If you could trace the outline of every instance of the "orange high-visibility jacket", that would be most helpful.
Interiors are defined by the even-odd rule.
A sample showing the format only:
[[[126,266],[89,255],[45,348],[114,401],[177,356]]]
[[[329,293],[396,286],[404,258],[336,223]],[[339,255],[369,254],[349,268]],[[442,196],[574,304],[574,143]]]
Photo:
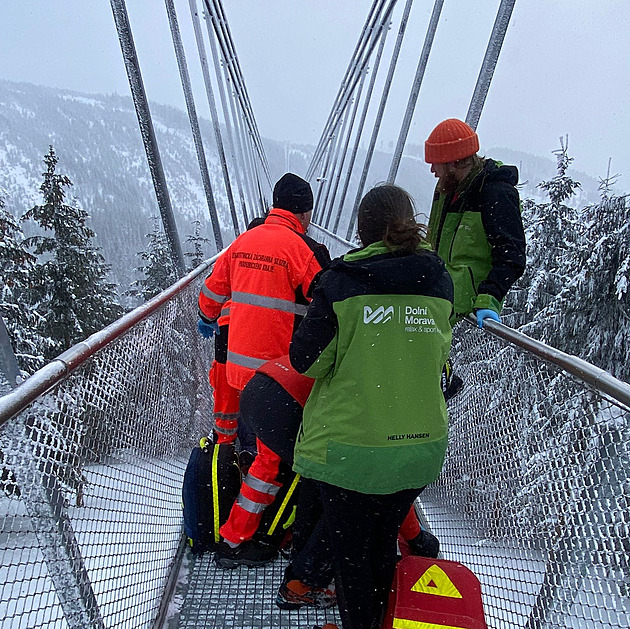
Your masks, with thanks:
[[[199,298],[200,315],[209,321],[217,320],[226,301],[230,300],[227,375],[229,384],[241,391],[257,369],[268,360],[287,354],[293,331],[305,313],[310,297],[310,288],[315,275],[331,261],[327,249],[304,234],[304,230],[294,214],[286,210],[273,208],[264,224],[240,235],[217,261],[210,276],[206,279]]]

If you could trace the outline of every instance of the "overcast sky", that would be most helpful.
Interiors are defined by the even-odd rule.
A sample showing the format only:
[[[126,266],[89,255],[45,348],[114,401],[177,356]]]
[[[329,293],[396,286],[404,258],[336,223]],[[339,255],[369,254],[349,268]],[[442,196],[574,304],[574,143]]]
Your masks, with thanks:
[[[630,191],[630,0],[517,0],[495,75],[478,128],[483,151],[499,145],[549,157],[559,145],[559,136],[567,134],[574,168],[596,176],[605,176],[608,160],[612,156],[612,170],[623,175],[615,189]],[[316,143],[373,0],[223,0],[262,137],[299,143]],[[108,0],[0,0],[0,77],[84,92],[129,94],[129,88]],[[442,14],[408,141],[421,144],[438,121],[448,117],[465,117],[500,0],[445,0]],[[163,0],[126,0],[149,99],[185,108]],[[381,135],[384,144],[396,139],[434,2],[415,0]],[[209,117],[192,31],[188,0],[175,0],[200,115]],[[395,15],[400,16],[405,2],[399,0]],[[389,51],[398,31],[389,33]]]

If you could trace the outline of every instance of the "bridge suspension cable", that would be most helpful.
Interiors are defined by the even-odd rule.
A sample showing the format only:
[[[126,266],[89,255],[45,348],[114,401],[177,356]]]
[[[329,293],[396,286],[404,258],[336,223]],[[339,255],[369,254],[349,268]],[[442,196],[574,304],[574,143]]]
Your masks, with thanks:
[[[494,73],[498,59],[516,0],[502,0],[500,4],[484,58],[466,117],[466,121],[472,128],[476,129]]]
[[[387,180],[390,183],[394,183],[396,178],[400,162],[408,134],[426,68],[442,9],[444,0],[435,0],[435,2],[419,60],[406,109],[394,152]]]
[[[327,190],[317,198],[323,205],[317,208],[317,216],[322,218],[322,224],[328,226],[334,211],[335,197],[338,186],[336,182],[333,195],[329,195],[332,181],[338,182],[342,173],[334,172],[335,168],[343,168],[344,160],[331,157],[339,147],[339,128],[357,78],[357,73],[374,49],[373,45],[367,46],[368,34],[375,29],[379,16],[381,20],[379,28],[383,26],[382,4],[374,3],[332,108],[321,138],[315,150],[306,178],[312,179],[316,170],[321,167],[322,173],[318,180]],[[354,232],[359,204],[363,194],[380,129],[412,4],[412,0],[407,0],[400,22],[398,36],[391,56],[388,73],[384,80],[380,101],[371,130],[363,166],[355,192],[355,197],[344,236],[350,241]],[[466,119],[469,124],[476,128],[491,82],[514,5],[516,0],[502,0],[498,11]],[[435,0],[425,38],[390,166],[387,181],[393,183],[396,178],[440,17],[444,0]],[[356,154],[354,150],[350,160],[351,168],[347,169],[340,201],[333,224],[333,232],[339,231],[341,218],[344,214],[344,205],[351,181]],[[366,112],[373,94],[371,89],[376,75],[376,66],[356,136],[355,147],[360,144]],[[353,134],[353,122],[344,127],[342,134]],[[381,59],[377,53],[377,63]]]
[[[362,197],[376,143],[388,98],[401,47],[409,17],[413,0],[407,0],[400,23],[398,35],[392,54],[388,71],[383,88],[380,102],[373,127],[371,136],[364,163],[363,169],[358,187],[356,196],[345,239],[349,240],[352,236],[360,202]]]
[[[363,70],[367,67],[370,58],[380,38],[383,29],[387,28],[396,0],[390,0],[386,7],[385,0],[381,0],[380,5],[370,21],[368,17],[369,25],[364,29],[339,91],[320,140],[315,151],[305,178],[311,180],[324,155],[337,128],[341,117],[349,102]]]
[[[118,34],[125,66],[136,111],[140,129],[165,233],[170,249],[174,267],[180,277],[185,274],[185,263],[172,208],[169,194],[148,102],[144,86],[126,7],[124,0],[110,0],[114,19]]]
[[[218,115],[205,47],[196,0],[189,0],[189,4],[193,26],[202,72],[206,94],[211,116],[215,138],[215,143],[219,156],[232,223],[235,237],[240,233],[239,223],[236,212],[236,207],[232,187],[232,183],[229,171]]]
[[[179,28],[175,6],[173,0],[165,0],[168,17],[176,56],[190,122],[202,180],[215,240],[216,252],[221,251],[223,247],[223,241],[212,188],[209,175],[194,99],[183,45]]]
[[[220,0],[203,0],[209,15],[229,74],[232,79],[236,94],[242,113],[269,184],[271,186],[271,178],[269,172],[268,162],[257,126],[243,77],[235,47],[229,29],[226,16]]]
[[[206,25],[218,88],[225,126],[227,143],[228,149],[232,157],[232,163],[236,165],[238,172],[245,173],[247,172],[242,161],[242,147],[240,146],[239,129],[239,122],[237,119],[231,94],[230,95],[230,107],[228,107],[226,95],[226,87],[224,83],[227,77],[223,77],[225,80],[218,80],[222,77],[221,63],[212,29],[211,20],[206,14]],[[241,210],[245,227],[248,223],[248,219],[243,187],[249,179],[249,177],[236,176],[237,187],[241,204]],[[254,200],[250,198],[250,203]]]

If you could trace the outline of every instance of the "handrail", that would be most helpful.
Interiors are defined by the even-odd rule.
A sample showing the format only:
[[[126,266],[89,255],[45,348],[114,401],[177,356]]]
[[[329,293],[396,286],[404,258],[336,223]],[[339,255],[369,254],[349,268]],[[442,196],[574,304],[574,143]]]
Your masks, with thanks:
[[[328,229],[319,225],[315,223],[311,223],[313,227],[321,231],[341,244],[348,247],[350,249],[356,248],[357,245],[334,233]]]
[[[608,372],[580,358],[547,345],[501,323],[486,319],[483,325],[484,330],[525,350],[548,362],[560,367],[567,372],[584,382],[591,385],[610,396],[619,402],[630,408],[630,384],[616,378]],[[466,318],[466,322],[477,326],[476,317],[472,314]]]
[[[0,398],[0,427],[23,410],[38,397],[45,393],[75,370],[96,352],[110,343],[155,311],[180,292],[215,262],[222,252],[220,252],[204,262],[164,291],[111,324],[70,348],[51,361],[6,395]]]

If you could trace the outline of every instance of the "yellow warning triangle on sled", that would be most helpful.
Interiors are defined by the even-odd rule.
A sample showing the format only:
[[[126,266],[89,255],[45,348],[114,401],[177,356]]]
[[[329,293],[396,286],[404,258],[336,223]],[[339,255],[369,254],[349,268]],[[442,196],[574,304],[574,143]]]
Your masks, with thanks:
[[[452,598],[462,598],[462,596],[446,573],[437,565],[433,563],[424,573],[413,586],[411,590],[416,592]]]

